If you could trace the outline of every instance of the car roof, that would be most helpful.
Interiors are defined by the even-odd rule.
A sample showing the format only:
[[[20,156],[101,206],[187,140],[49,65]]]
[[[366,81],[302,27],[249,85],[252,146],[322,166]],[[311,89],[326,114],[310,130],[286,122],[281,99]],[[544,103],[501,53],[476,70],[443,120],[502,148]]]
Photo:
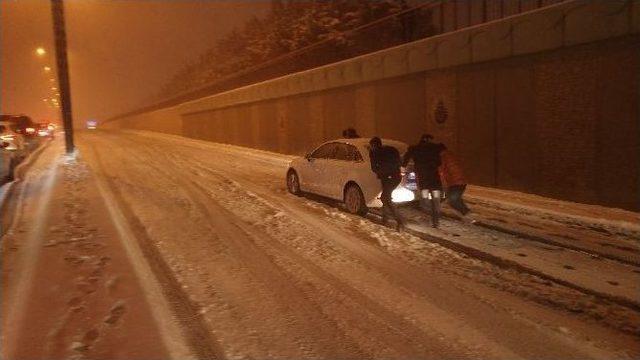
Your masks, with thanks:
[[[337,138],[339,139],[330,140],[325,142],[317,147],[316,149],[326,144],[335,143],[340,143],[352,145],[356,147],[359,151],[366,161],[368,161],[369,151],[369,144],[370,138]],[[395,147],[399,151],[401,155],[405,153],[408,148],[407,144],[403,142],[395,140],[387,139],[382,138],[381,140],[383,145],[389,145]]]
[[[324,143],[322,145],[329,143],[338,142],[342,143],[349,144],[359,147],[364,147],[369,145],[370,138],[338,138],[340,139],[331,140]],[[389,139],[382,138],[381,140],[383,145],[390,145],[396,147],[402,148],[402,150],[407,150],[405,149],[409,146],[405,143],[400,141]]]

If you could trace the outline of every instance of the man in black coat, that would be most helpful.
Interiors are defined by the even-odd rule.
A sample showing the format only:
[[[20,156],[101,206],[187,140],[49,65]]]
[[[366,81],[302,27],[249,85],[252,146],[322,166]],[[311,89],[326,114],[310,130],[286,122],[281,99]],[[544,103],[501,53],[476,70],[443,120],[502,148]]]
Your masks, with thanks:
[[[418,185],[422,199],[421,202],[426,208],[426,202],[430,199],[432,223],[433,228],[439,226],[440,201],[442,194],[442,185],[438,170],[441,163],[440,153],[443,149],[442,145],[431,142],[433,137],[428,134],[424,134],[421,138],[418,144],[410,146],[403,159],[403,167],[406,167],[409,161],[413,160]]]
[[[388,214],[392,215],[396,221],[396,228],[399,232],[404,223],[398,214],[392,201],[392,192],[398,186],[401,181],[401,173],[400,168],[401,162],[400,155],[397,149],[391,146],[383,146],[380,137],[373,137],[370,141],[370,154],[371,168],[380,180],[382,188],[381,200],[383,204],[382,211],[382,215],[383,223],[386,224]]]

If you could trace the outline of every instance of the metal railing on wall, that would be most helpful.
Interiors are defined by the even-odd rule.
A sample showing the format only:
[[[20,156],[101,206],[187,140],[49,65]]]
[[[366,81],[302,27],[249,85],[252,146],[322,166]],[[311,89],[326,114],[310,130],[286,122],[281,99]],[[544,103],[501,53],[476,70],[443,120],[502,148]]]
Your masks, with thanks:
[[[293,73],[310,69],[395,46],[496,20],[559,3],[566,0],[439,0],[425,2],[419,5],[398,12],[353,29],[339,33],[332,37],[282,55],[254,66],[156,103],[106,120],[106,122],[143,113],[177,105],[189,101],[272,79]]]

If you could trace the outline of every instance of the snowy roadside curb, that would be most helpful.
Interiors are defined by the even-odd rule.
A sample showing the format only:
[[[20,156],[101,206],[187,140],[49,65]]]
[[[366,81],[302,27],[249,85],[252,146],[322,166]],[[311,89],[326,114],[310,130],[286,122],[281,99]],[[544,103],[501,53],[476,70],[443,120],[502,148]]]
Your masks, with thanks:
[[[543,237],[514,230],[510,228],[494,222],[489,222],[485,220],[481,220],[476,223],[476,225],[492,230],[495,230],[507,234],[512,235],[530,240],[573,250],[579,252],[586,252],[586,249],[579,246],[574,246],[567,243],[562,243]],[[616,255],[603,252],[593,252],[592,255],[596,255],[599,257],[623,263],[631,266],[640,267],[640,263],[633,259],[629,259]]]
[[[538,270],[524,264],[495,255],[477,248],[463,244],[459,242],[452,241],[440,236],[436,236],[411,228],[413,225],[408,225],[403,231],[430,242],[436,243],[442,246],[478,259],[486,261],[502,268],[512,269],[542,278],[579,291],[591,295],[602,298],[634,310],[635,311],[640,311],[640,302],[588,288]]]
[[[618,230],[627,230],[640,233],[640,214],[632,211],[596,205],[568,201],[515,191],[484,187],[471,184],[464,196],[471,202],[482,202],[505,207],[510,209],[545,214],[575,222],[603,227]]]

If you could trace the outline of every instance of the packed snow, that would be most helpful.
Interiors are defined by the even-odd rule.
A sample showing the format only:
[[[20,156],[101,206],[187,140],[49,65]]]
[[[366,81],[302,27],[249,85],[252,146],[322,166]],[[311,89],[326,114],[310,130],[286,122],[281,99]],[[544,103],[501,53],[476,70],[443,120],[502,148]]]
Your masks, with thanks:
[[[301,198],[288,194],[283,180],[290,156],[148,132],[96,132],[79,137],[79,161],[86,162],[94,175],[103,181],[123,212],[153,269],[166,267],[178,284],[169,292],[184,294],[184,300],[193,308],[207,339],[228,358],[553,358],[635,358],[640,352],[636,339],[640,321],[636,310],[517,270],[502,268],[426,240],[411,233],[399,233],[380,224],[375,215],[365,218],[342,212],[338,204],[311,196]],[[508,252],[515,240],[503,234],[445,219],[441,230],[423,230],[436,237],[496,237],[496,245]],[[408,207],[402,211],[419,227],[425,215]],[[548,215],[546,208],[535,210]],[[612,224],[621,228],[624,222]]]

